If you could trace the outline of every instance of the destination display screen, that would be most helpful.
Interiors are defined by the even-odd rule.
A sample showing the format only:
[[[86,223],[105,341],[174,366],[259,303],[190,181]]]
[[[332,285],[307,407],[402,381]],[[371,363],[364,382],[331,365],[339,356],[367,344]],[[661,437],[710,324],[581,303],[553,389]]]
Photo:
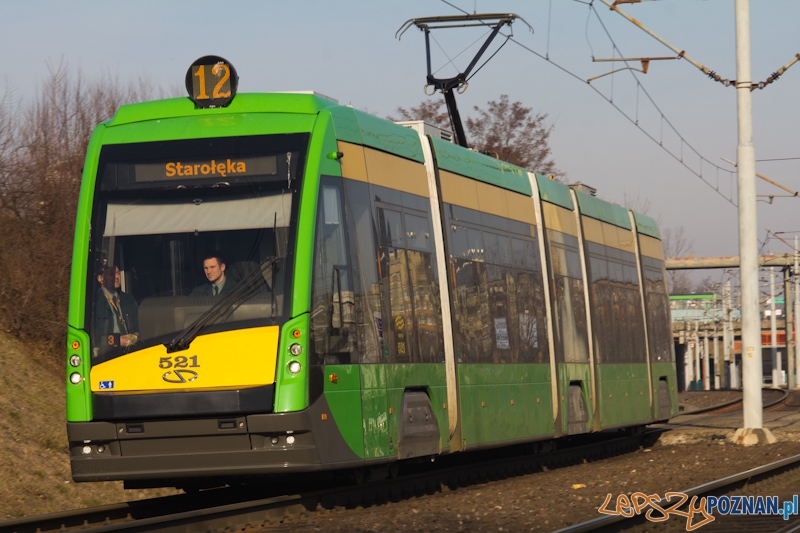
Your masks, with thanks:
[[[222,157],[200,160],[176,160],[156,163],[134,164],[134,178],[137,183],[178,180],[186,178],[199,179],[209,179],[216,178],[222,180],[250,176],[268,176],[277,174],[277,156],[269,156],[242,158],[232,158]]]
[[[195,139],[186,139],[103,146],[100,157],[99,174],[100,190],[147,189],[175,189],[199,187],[211,187],[279,181],[289,184],[299,176],[303,168],[309,135],[304,133]]]

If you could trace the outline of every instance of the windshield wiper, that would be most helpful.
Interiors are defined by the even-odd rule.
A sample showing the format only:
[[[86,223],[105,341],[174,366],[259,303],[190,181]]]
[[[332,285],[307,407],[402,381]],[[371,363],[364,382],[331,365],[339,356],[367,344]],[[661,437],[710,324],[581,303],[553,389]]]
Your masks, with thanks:
[[[256,281],[262,278],[263,274],[277,262],[278,257],[272,256],[263,261],[258,268],[246,275],[232,290],[181,332],[169,343],[164,343],[168,353],[171,353],[188,349],[192,341],[212,322],[229,311],[232,307],[245,301],[259,290]]]

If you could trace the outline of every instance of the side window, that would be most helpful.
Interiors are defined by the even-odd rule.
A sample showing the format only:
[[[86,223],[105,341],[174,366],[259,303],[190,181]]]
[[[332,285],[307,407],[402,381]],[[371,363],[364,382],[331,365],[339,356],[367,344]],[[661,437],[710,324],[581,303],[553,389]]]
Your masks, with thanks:
[[[438,287],[432,253],[433,246],[429,219],[426,213],[404,207],[375,202],[380,237],[377,257],[381,305],[379,314],[382,319],[382,333],[389,362],[403,363],[438,362],[442,359],[441,322]]]
[[[461,207],[445,204],[448,230],[447,234],[450,256],[450,272],[452,276],[456,357],[462,363],[526,363],[545,362],[549,360],[542,274],[537,240],[532,236],[531,225]]]
[[[647,316],[648,335],[650,340],[650,348],[652,360],[661,362],[672,360],[671,339],[669,324],[669,304],[666,286],[663,274],[663,262],[646,257],[642,257],[645,283],[645,301]]]
[[[355,298],[352,266],[349,259],[347,227],[345,217],[341,180],[337,178],[322,178],[318,203],[312,288],[311,331],[313,362],[317,364],[345,364],[357,362],[357,338],[355,324]]]
[[[587,242],[587,250],[589,257],[590,294],[592,299],[593,333],[596,343],[596,359],[598,363],[636,363],[645,361],[646,351],[644,337],[644,326],[638,278],[634,254],[603,244]]]
[[[418,199],[405,198],[405,193],[339,178],[322,177],[319,193],[312,286],[311,335],[314,364],[393,363],[440,362],[443,353],[441,315],[429,215],[417,207],[426,205]],[[414,208],[402,205],[407,200]],[[387,203],[383,198],[401,204]]]

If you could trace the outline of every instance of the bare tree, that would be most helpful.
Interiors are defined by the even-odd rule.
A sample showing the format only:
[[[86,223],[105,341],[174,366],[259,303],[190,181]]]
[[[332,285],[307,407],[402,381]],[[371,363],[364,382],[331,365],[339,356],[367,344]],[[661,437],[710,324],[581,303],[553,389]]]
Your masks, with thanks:
[[[719,282],[715,280],[712,276],[707,276],[695,284],[694,289],[694,293],[719,293]]]
[[[554,126],[546,124],[547,114],[534,114],[531,108],[525,107],[519,102],[510,103],[508,95],[501,95],[498,101],[488,101],[486,111],[475,105],[474,109],[478,114],[478,118],[467,118],[466,122],[467,136],[474,149],[521,167],[544,174],[551,174],[557,178],[562,178],[566,175],[555,167],[548,141]],[[444,129],[453,130],[443,99],[428,99],[409,109],[397,107],[398,118],[390,116],[387,120],[398,121],[421,120]]]
[[[509,95],[501,95],[498,101],[488,101],[486,111],[475,105],[474,109],[478,114],[478,118],[468,118],[466,123],[473,146],[478,150],[524,168],[544,174],[551,174],[556,177],[563,177],[564,173],[557,169],[553,160],[549,140],[554,126],[546,124],[548,114],[534,114],[531,108],[525,107],[519,102],[509,102]]]
[[[73,73],[66,64],[49,65],[49,77],[34,101],[26,105],[11,101],[7,91],[0,99],[0,250],[0,270],[5,274],[0,288],[0,327],[22,338],[39,340],[52,345],[60,344],[65,337],[74,226],[82,169],[91,131],[96,124],[111,117],[119,105],[147,97],[147,88],[141,84],[125,87],[106,78],[87,84],[80,72]]]
[[[623,191],[622,205],[627,209],[631,210],[644,215],[648,215],[652,205],[650,198],[644,197],[644,198],[638,195],[634,196],[628,194],[627,191]]]
[[[387,117],[387,120],[396,121],[422,121],[440,128],[452,131],[452,127],[447,110],[446,111],[444,99],[429,99],[421,102],[418,106],[407,109],[399,106],[396,110],[400,118]]]
[[[683,226],[676,228],[667,228],[662,231],[662,240],[664,253],[667,258],[679,258],[691,255],[694,243],[688,236]],[[667,273],[670,294],[688,294],[692,292],[692,283],[689,275],[686,270],[669,270]]]

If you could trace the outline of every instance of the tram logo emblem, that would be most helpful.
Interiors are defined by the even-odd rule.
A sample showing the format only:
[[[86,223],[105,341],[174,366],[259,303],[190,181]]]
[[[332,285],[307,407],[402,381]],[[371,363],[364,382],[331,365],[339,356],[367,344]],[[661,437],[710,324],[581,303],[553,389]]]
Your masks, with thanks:
[[[181,369],[183,370],[179,370],[169,371],[163,374],[162,379],[167,382],[172,383],[185,383],[195,381],[198,377],[198,373],[194,371]]]

